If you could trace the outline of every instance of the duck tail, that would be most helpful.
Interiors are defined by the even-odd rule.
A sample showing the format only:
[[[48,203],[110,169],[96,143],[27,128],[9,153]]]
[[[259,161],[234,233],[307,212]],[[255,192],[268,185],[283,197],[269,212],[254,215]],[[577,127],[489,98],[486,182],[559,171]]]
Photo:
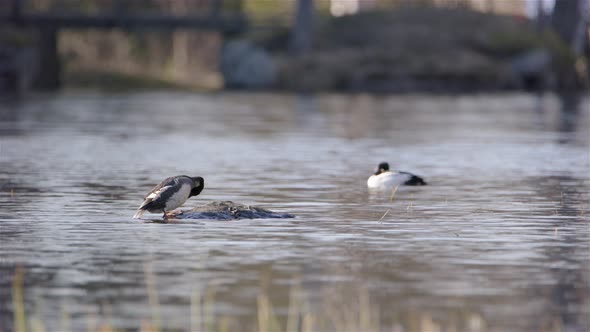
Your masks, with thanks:
[[[427,184],[421,177],[413,175],[409,180],[405,182],[405,185],[415,185],[413,186],[427,185]]]
[[[134,214],[133,219],[138,219],[143,216],[143,215],[145,212],[145,210],[141,209],[140,209]]]

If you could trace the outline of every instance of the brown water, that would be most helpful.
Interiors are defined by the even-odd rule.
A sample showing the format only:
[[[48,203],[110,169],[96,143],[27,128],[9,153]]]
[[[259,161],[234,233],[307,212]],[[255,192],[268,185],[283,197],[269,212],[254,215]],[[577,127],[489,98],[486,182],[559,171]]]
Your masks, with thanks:
[[[17,265],[23,268],[26,321],[52,331],[63,329],[86,330],[101,326],[134,330],[142,325],[171,330],[252,330],[285,328],[288,319],[308,330],[461,331],[590,331],[590,99],[564,104],[555,96],[503,95],[440,97],[423,95],[390,97],[328,95],[315,97],[284,95],[223,93],[206,95],[183,93],[106,94],[73,92],[1,102],[0,116],[0,331],[14,329],[12,285]],[[149,223],[130,219],[145,193],[164,177],[179,174],[204,176],[207,185],[201,195],[186,202],[186,207],[227,199],[296,215],[296,219],[223,221],[189,220],[171,224]],[[382,161],[423,176],[430,186],[400,189],[393,198],[368,193],[365,182],[375,165]],[[279,321],[264,320],[267,306]]]

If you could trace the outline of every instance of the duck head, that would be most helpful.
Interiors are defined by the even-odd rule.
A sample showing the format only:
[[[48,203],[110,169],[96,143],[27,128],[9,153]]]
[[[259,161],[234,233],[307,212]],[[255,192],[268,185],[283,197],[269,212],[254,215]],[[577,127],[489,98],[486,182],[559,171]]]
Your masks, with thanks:
[[[375,169],[375,175],[378,175],[384,172],[389,171],[389,164],[386,162],[381,162]]]
[[[199,194],[204,188],[204,181],[203,177],[191,177],[191,178],[193,181],[193,186],[190,193],[189,197],[195,196]]]

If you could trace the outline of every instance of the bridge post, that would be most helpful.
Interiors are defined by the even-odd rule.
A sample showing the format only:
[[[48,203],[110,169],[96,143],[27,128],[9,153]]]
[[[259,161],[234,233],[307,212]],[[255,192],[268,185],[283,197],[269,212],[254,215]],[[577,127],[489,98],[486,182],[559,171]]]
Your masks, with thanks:
[[[50,27],[43,27],[39,29],[38,34],[38,57],[38,73],[34,83],[34,87],[41,90],[55,90],[59,88],[61,84],[61,66],[58,54],[58,29],[52,26]]]
[[[22,13],[22,0],[13,0],[12,3],[11,10],[13,18],[16,22],[20,21]]]
[[[223,7],[223,0],[211,0],[211,7],[210,13],[211,17],[218,18],[220,15],[221,11]]]
[[[312,43],[313,24],[314,16],[314,0],[296,0],[296,15],[291,32],[290,52],[295,55],[300,55],[306,53],[311,49]]]

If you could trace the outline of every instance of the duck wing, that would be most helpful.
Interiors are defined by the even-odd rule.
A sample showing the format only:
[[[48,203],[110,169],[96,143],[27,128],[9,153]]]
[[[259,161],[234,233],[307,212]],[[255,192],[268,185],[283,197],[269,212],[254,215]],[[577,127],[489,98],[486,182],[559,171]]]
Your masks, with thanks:
[[[144,198],[144,200],[138,209],[139,210],[155,209],[164,208],[166,199],[170,197],[176,190],[174,189],[178,184],[178,180],[174,177],[169,177],[161,182],[150,191]]]
[[[177,181],[175,177],[169,177],[165,179],[153,188],[144,198],[145,199],[146,199],[151,195],[159,191],[164,187],[173,186],[177,183]]]
[[[404,185],[426,185],[427,183],[420,177],[411,173],[407,172],[400,171],[397,173],[405,175],[407,178],[407,179],[404,183]]]

